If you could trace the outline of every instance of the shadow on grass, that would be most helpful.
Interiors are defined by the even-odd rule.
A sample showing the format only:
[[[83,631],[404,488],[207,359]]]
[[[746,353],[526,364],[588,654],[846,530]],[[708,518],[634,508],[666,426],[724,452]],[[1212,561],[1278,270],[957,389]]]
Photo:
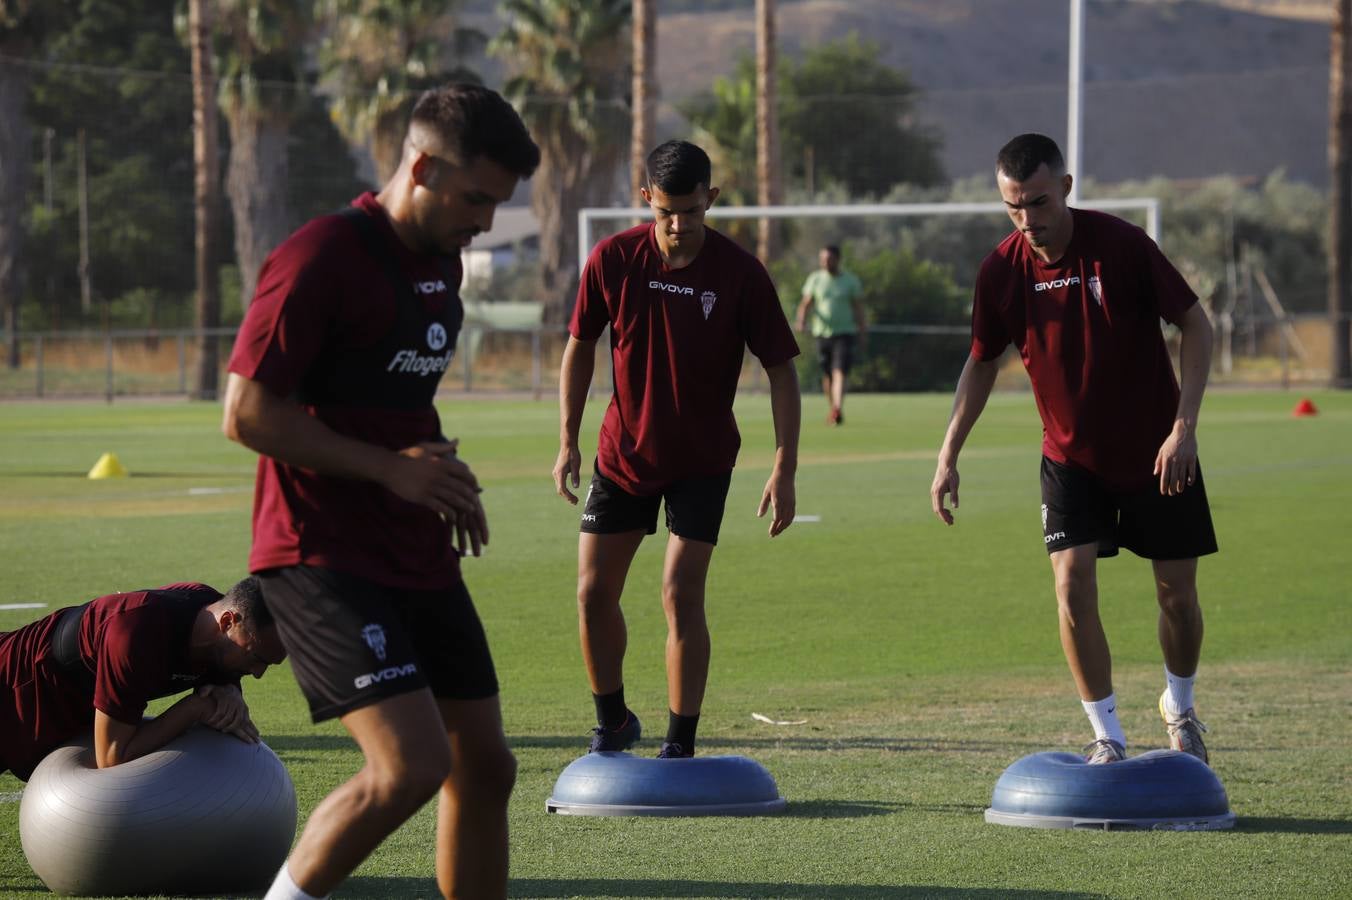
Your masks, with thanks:
[[[15,877],[0,877],[0,896],[10,897],[22,893],[32,893],[50,895],[48,889],[40,880],[33,876],[19,876]]]
[[[685,898],[783,898],[789,900],[848,898],[852,900],[893,900],[899,898],[928,898],[976,900],[993,899],[1031,900],[1042,898],[1086,899],[1097,895],[1080,893],[1014,890],[1002,888],[954,888],[931,885],[878,885],[739,882],[654,879],[586,879],[514,878],[509,881],[508,896],[516,898],[628,897]],[[399,877],[358,877],[349,878],[338,891],[343,898],[437,897],[436,888],[430,879]]]
[[[1318,819],[1275,817],[1249,817],[1240,815],[1237,820],[1234,832],[1313,834],[1352,834],[1352,819]]]
[[[781,738],[740,738],[733,740],[717,738],[700,739],[698,745],[700,752],[706,755],[761,749],[830,752],[870,750],[889,752],[969,752],[1016,751],[1021,748],[1036,752],[1049,749],[1045,744],[1012,740],[992,741],[920,737],[902,738],[857,737],[853,738],[792,736]],[[356,745],[345,735],[264,734],[264,741],[276,751],[353,750]],[[508,743],[514,749],[567,749],[581,756],[586,746],[585,737],[577,735],[508,735]],[[654,752],[658,742],[650,742]]]
[[[795,801],[791,798],[781,816],[791,818],[815,819],[846,818],[859,818],[871,816],[881,816],[907,812],[932,812],[977,815],[983,812],[984,806],[976,804],[944,803],[913,803],[894,801],[859,800],[851,801],[835,801],[827,800]]]
[[[711,737],[698,739],[699,752],[707,754],[759,748],[780,750],[835,751],[875,750],[889,752],[983,752],[1016,750],[1022,748],[1035,752],[1053,749],[1041,742],[1010,740],[978,740],[915,736],[911,737],[818,737],[789,735],[782,737],[741,737],[734,739]],[[578,735],[559,736],[547,735],[509,735],[509,742],[515,749],[585,749],[585,738]]]

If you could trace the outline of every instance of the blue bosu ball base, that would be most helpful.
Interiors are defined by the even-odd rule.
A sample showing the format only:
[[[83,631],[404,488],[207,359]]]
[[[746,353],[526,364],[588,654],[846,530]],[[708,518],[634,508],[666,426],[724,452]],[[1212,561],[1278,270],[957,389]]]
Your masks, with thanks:
[[[780,796],[774,779],[764,767],[747,757],[732,755],[663,760],[640,757],[621,752],[590,752],[569,764],[557,779],[552,796],[546,801],[546,811],[563,815],[594,816],[751,816],[775,814],[785,809],[786,801]]]
[[[1203,762],[1187,754],[1170,750],[1155,750],[1117,762],[1092,765],[1076,754],[1051,752],[1032,754],[1014,762],[998,779],[984,820],[995,824],[1042,828],[1193,830],[1229,829],[1236,823],[1225,790],[1214,772]]]

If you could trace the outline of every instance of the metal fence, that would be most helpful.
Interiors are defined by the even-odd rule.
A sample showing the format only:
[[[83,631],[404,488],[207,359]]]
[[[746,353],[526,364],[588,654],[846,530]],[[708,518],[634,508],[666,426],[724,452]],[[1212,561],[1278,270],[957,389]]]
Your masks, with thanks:
[[[35,332],[21,336],[19,368],[0,368],[0,400],[80,399],[185,396],[192,392],[201,350],[200,332],[190,329],[154,331],[129,329],[100,332]],[[1326,383],[1330,377],[1331,331],[1327,318],[1316,314],[1243,318],[1217,324],[1212,383],[1272,387]],[[463,328],[456,356],[441,382],[441,393],[449,395],[526,396],[538,399],[555,396],[566,331],[552,328],[506,328],[469,324]],[[969,329],[964,325],[883,324],[871,326],[868,345],[855,370],[857,387],[892,384],[903,390],[951,390],[961,367]],[[236,329],[223,327],[205,333],[216,344],[221,389]],[[813,391],[819,373],[810,339],[799,337],[804,356],[800,369],[805,391]],[[748,352],[742,375],[743,389],[761,390],[767,387],[761,367]],[[604,349],[599,349],[592,392],[609,393],[611,374]],[[1018,389],[1027,385],[1020,365],[1011,358],[1003,371],[997,387]]]

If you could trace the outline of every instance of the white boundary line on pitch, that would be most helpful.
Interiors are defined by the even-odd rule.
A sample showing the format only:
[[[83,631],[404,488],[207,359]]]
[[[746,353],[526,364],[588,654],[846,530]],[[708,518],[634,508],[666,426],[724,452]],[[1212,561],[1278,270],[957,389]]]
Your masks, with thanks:
[[[0,604],[0,611],[15,610],[22,610],[44,608],[48,605],[44,603],[15,603],[11,604]]]
[[[23,791],[21,790],[17,792],[0,793],[0,804],[19,802],[23,795]]]

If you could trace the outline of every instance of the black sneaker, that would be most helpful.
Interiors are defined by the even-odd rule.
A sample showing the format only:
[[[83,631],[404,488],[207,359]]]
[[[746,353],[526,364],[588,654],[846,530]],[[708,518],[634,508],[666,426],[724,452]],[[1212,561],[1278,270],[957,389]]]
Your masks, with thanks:
[[[639,719],[630,711],[626,709],[626,719],[620,727],[615,729],[607,729],[601,725],[591,730],[592,735],[588,752],[611,752],[624,751],[640,740],[641,734],[641,725]]]
[[[693,750],[687,753],[679,742],[663,742],[657,757],[659,759],[670,759],[693,758],[694,754]]]

